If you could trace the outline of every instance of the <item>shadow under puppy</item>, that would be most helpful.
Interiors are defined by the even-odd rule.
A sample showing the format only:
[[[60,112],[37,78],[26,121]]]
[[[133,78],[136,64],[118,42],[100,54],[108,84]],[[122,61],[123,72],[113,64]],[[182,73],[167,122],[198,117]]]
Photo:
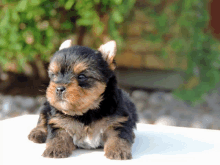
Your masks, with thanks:
[[[67,40],[61,45],[60,50],[55,53],[49,65],[49,76],[51,80],[46,92],[46,96],[47,100],[41,108],[41,111],[37,126],[30,133],[28,138],[34,142],[38,143],[42,143],[46,142],[46,149],[43,154],[44,157],[64,158],[70,156],[75,148],[81,148],[90,149],[104,147],[105,156],[110,159],[132,159],[131,149],[135,136],[133,130],[136,126],[137,118],[135,106],[129,99],[127,94],[117,87],[116,77],[114,72],[115,66],[114,57],[116,53],[116,45],[115,41],[111,41],[103,45],[98,50],[93,50],[89,48],[81,46],[71,46],[71,40]]]

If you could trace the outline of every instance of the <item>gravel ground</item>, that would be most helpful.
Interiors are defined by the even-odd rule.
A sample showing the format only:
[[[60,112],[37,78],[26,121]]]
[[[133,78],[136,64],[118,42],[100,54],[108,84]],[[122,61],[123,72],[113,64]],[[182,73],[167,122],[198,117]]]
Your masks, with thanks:
[[[139,117],[139,121],[142,123],[146,123],[160,125],[165,125],[185,127],[203,128],[208,129],[220,129],[220,101],[220,97],[219,92],[210,94],[205,97],[205,102],[199,104],[194,107],[187,105],[184,101],[175,99],[171,93],[159,92],[155,92],[150,94],[146,92],[142,91],[135,91],[131,93],[131,97],[137,108]]]
[[[141,90],[136,90],[132,92],[130,96],[132,100],[136,105],[139,117],[139,122],[144,123],[160,125],[165,125],[185,127],[189,127],[211,129],[220,129],[220,95],[220,89],[215,93],[210,94],[205,97],[205,102],[202,103],[194,107],[189,106],[184,101],[178,100],[173,97],[171,93],[161,92],[155,92],[149,93],[145,91]],[[0,120],[25,114],[39,114],[39,107],[46,99],[42,96],[35,97],[14,96],[0,95]]]

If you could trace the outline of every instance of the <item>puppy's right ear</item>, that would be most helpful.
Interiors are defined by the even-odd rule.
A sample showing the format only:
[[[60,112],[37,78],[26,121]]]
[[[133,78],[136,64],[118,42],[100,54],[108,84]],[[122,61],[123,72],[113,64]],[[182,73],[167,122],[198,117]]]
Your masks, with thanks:
[[[114,70],[116,67],[116,65],[114,61],[114,58],[116,54],[117,49],[116,44],[117,43],[113,40],[111,41],[110,41],[100,46],[98,50],[101,52],[103,58],[108,64],[111,70]]]
[[[59,50],[63,50],[62,49],[71,47],[72,43],[72,40],[65,40],[61,45],[59,48]]]

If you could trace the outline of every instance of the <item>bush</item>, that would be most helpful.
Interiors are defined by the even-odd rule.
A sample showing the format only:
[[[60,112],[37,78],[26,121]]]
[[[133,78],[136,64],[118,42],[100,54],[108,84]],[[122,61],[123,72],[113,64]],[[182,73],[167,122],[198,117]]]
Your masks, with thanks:
[[[187,60],[187,70],[182,70],[176,67],[176,70],[180,70],[185,72],[184,83],[174,92],[176,96],[188,101],[194,102],[202,99],[202,96],[215,87],[217,83],[220,79],[219,74],[220,61],[219,50],[219,43],[214,38],[208,29],[209,19],[209,12],[208,7],[210,2],[207,0],[181,0],[164,2],[163,0],[149,0],[148,7],[147,9],[143,9],[148,17],[150,17],[152,23],[155,28],[151,31],[145,31],[143,35],[145,39],[155,43],[163,45],[161,49],[157,54],[169,60],[170,55],[175,54],[180,65],[183,60]]]
[[[55,1],[43,0],[2,0],[0,7],[0,16],[1,20],[0,25],[0,64],[4,67],[13,62],[22,71],[24,64],[33,61],[48,61],[52,53],[56,51],[62,40],[74,33],[79,32],[79,37],[77,43],[80,45],[85,32],[92,31],[97,39],[102,35],[105,25],[101,20],[105,14],[109,14],[108,25],[108,32],[112,38],[116,40],[120,49],[122,46],[123,38],[120,34],[118,28],[132,9],[136,0],[59,0]],[[142,9],[150,19],[154,29],[149,31],[146,30],[142,35],[145,39],[154,43],[163,45],[160,51],[154,53],[168,59],[170,54],[175,54],[180,61],[187,59],[187,70],[183,70],[186,73],[185,82],[179,89],[175,91],[176,95],[185,100],[194,101],[201,99],[201,96],[215,87],[216,83],[219,82],[219,68],[220,64],[219,57],[219,43],[214,40],[207,28],[209,20],[209,16],[207,8],[209,0],[177,0],[173,1],[155,0],[146,0],[147,7]],[[40,70],[43,63],[37,68]]]
[[[0,7],[0,16],[1,20],[0,25],[0,62],[2,66],[6,66],[10,62],[15,62],[21,71],[24,65],[24,64],[35,59],[44,60],[48,61],[51,54],[56,50],[62,39],[70,35],[84,27],[89,30],[94,32],[98,36],[102,35],[105,25],[100,20],[104,14],[109,13],[109,34],[117,41],[118,45],[121,45],[122,39],[118,32],[117,27],[123,21],[124,17],[132,8],[136,0],[128,0],[124,1],[120,0],[59,0],[55,1],[43,0],[2,0],[2,3]]]

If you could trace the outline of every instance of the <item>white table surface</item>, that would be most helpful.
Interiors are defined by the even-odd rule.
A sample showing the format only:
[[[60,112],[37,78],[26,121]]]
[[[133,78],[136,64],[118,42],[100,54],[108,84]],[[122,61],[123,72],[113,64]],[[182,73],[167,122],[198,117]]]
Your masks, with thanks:
[[[69,158],[59,159],[49,158],[45,158],[41,156],[45,148],[45,144],[39,144],[29,141],[27,137],[29,133],[36,125],[38,119],[38,115],[27,115],[0,121],[0,165],[17,164],[15,165],[37,164],[41,165],[46,164],[57,164],[61,165],[78,164],[82,165],[87,164],[91,165],[96,164],[101,164],[103,165],[113,163],[113,165],[120,164],[164,164],[196,164],[205,164],[209,163],[211,165],[215,164],[220,165],[220,131],[216,130],[209,130],[189,128],[185,128],[166,126],[160,126],[144,124],[137,124],[136,137],[132,150],[133,159],[124,161],[116,160],[110,160],[105,157],[103,149],[93,150],[75,150]]]

